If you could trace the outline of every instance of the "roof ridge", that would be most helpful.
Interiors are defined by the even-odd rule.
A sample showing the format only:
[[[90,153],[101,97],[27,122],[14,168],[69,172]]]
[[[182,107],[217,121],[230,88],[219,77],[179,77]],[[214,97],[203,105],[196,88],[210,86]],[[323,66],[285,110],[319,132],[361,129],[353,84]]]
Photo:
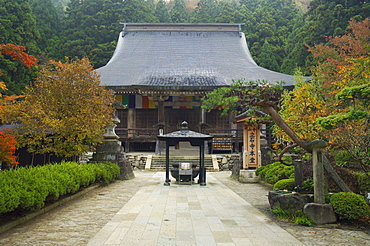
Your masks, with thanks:
[[[244,25],[244,23],[129,23],[119,22],[124,25],[123,30],[124,32],[133,31],[131,32],[144,31],[195,31],[216,32],[226,32],[224,31],[241,32],[241,25]]]

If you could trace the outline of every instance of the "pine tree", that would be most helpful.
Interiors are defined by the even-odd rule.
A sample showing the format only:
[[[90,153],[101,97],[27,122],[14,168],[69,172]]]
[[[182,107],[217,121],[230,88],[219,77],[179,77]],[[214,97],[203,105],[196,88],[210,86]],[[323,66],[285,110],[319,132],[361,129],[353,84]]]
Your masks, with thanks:
[[[275,71],[277,71],[279,70],[279,66],[275,58],[274,52],[272,50],[270,44],[266,41],[265,41],[261,49],[261,53],[259,57],[257,63],[258,61],[259,66]]]
[[[37,28],[40,34],[40,39],[38,39],[38,46],[40,47],[42,55],[39,59],[42,61],[46,61],[50,59],[58,58],[62,56],[59,52],[60,40],[59,36],[61,33],[61,24],[59,19],[58,14],[54,6],[50,0],[30,0],[30,5],[32,12],[35,16],[36,20]]]
[[[171,21],[171,17],[169,13],[169,11],[166,6],[166,2],[162,0],[160,0],[156,3],[155,8],[155,15],[159,21],[159,22],[166,23],[170,22]]]
[[[174,0],[174,3],[170,11],[171,17],[172,22],[177,23],[183,23],[188,22],[188,14],[186,10],[186,6],[184,0]]]

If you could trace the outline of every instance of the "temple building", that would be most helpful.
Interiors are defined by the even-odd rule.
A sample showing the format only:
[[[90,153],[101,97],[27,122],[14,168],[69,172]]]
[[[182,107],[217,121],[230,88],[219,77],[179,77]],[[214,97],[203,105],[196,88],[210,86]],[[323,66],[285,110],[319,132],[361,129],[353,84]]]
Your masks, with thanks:
[[[293,76],[272,71],[258,66],[251,56],[240,24],[156,23],[121,23],[125,26],[119,36],[115,52],[108,63],[97,70],[101,77],[101,85],[114,90],[117,100],[121,102],[123,106],[117,110],[117,115],[120,121],[116,129],[126,151],[155,151],[157,143],[156,136],[160,133],[164,134],[178,130],[182,122],[186,121],[190,130],[215,136],[208,146],[210,152],[221,151],[238,151],[243,141],[242,125],[232,123],[235,114],[228,117],[221,117],[218,109],[207,112],[201,108],[201,98],[209,92],[219,87],[227,86],[239,79],[250,80],[265,80],[272,83],[284,80],[286,86],[292,85],[294,80]]]

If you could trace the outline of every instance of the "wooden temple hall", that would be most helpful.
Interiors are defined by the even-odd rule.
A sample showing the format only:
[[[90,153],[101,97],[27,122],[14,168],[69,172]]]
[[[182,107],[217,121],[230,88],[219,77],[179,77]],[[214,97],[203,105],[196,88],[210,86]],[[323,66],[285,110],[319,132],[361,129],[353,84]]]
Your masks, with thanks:
[[[117,99],[125,107],[117,108],[117,116],[120,121],[117,126],[116,131],[126,151],[155,151],[158,142],[157,135],[164,134],[179,130],[182,122],[187,121],[189,130],[215,136],[208,144],[208,152],[224,151],[229,152],[239,152],[243,144],[243,124],[232,123],[235,116],[221,117],[218,110],[207,112],[201,108],[201,98],[213,89],[230,85],[235,80],[241,79],[250,80],[264,80],[274,83],[278,81],[285,81],[287,85],[293,85],[293,76],[272,71],[258,66],[252,58],[247,45],[245,36],[241,30],[241,24],[151,23],[123,23],[123,29],[119,35],[116,49],[108,64],[96,70],[101,76],[101,84],[114,91]]]

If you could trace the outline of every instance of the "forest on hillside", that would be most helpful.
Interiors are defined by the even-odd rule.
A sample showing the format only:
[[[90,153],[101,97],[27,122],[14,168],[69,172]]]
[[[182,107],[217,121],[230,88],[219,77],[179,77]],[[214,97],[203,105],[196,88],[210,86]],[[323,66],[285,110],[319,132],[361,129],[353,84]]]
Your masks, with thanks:
[[[34,56],[43,64],[50,59],[64,61],[66,57],[76,58],[88,57],[96,69],[105,65],[113,54],[118,36],[122,28],[121,22],[140,22],[243,23],[242,30],[245,34],[247,43],[255,61],[261,66],[276,71],[290,74],[294,74],[298,69],[305,75],[310,75],[310,67],[314,64],[307,47],[316,44],[324,44],[328,42],[328,37],[341,35],[345,33],[348,23],[352,19],[360,21],[370,16],[370,4],[364,1],[354,0],[312,0],[305,12],[301,5],[308,1],[278,0],[200,0],[194,7],[189,7],[184,0],[174,0],[169,2],[162,0],[155,1],[137,0],[0,0],[0,43],[10,43],[26,47],[27,53]],[[30,82],[35,75],[35,70],[31,71],[26,68],[3,53],[0,57],[0,67],[2,74],[0,81],[4,81],[8,88],[7,94],[20,94]]]

